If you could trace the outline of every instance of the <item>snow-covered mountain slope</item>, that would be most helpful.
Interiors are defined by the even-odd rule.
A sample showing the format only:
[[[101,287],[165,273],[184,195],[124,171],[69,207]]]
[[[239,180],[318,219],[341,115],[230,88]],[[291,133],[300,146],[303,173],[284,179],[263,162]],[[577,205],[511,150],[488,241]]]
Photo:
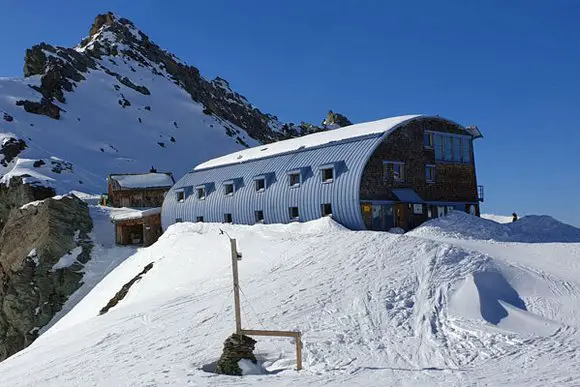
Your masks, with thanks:
[[[54,47],[43,43],[27,50],[24,69],[26,78],[0,78],[0,174],[3,182],[8,182],[12,176],[27,176],[27,181],[54,186],[59,193],[75,190],[100,194],[106,187],[105,177],[111,173],[144,172],[153,166],[160,171],[172,171],[177,179],[199,162],[251,146],[312,132],[323,129],[312,125],[283,124],[274,116],[262,113],[242,96],[231,89],[227,81],[219,77],[211,81],[204,79],[195,67],[186,65],[173,55],[161,49],[129,21],[111,14],[97,16],[88,36],[75,48]]]
[[[425,385],[579,385],[580,373],[577,366],[580,349],[580,243],[534,243],[492,242],[432,232],[432,227],[412,235],[347,231],[327,218],[304,224],[242,226],[182,223],[172,226],[155,245],[137,252],[101,281],[75,308],[25,350],[0,363],[3,384],[14,386],[82,386],[203,385],[216,386],[264,384],[274,386],[340,385],[346,386]],[[303,331],[304,348],[304,371],[294,371],[294,345],[287,339],[258,338],[257,357],[270,374],[242,378],[218,376],[210,372],[220,354],[223,340],[234,331],[229,244],[219,227],[237,239],[244,259],[239,263],[244,327]],[[153,261],[153,266],[129,291],[126,297],[106,314],[98,316],[100,309],[129,281]],[[463,217],[465,227],[481,222],[479,229],[496,227],[484,220]]]

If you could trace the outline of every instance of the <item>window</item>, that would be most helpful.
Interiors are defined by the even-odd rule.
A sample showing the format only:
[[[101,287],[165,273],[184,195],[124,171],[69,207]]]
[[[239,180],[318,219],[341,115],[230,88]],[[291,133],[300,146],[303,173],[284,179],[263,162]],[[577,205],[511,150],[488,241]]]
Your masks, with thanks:
[[[263,192],[265,189],[265,179],[263,178],[259,178],[255,180],[255,188],[257,192]]]
[[[182,218],[176,218],[175,221],[177,223],[181,223],[183,221]]]
[[[332,215],[332,208],[331,203],[325,203],[321,205],[321,208],[322,216],[328,216]]]
[[[425,132],[424,135],[424,147],[428,149],[432,149],[434,144],[433,142],[434,138],[434,137],[433,133],[427,132]]]
[[[334,169],[332,168],[322,168],[321,171],[322,182],[332,182],[334,177]]]
[[[463,160],[461,160],[465,163],[470,163],[471,161],[471,143],[469,139],[465,137],[463,138],[462,139],[462,146]]]
[[[462,161],[461,142],[461,138],[459,137],[452,137],[453,145],[453,161],[457,162],[461,162]]]
[[[426,172],[426,180],[428,183],[432,183],[435,182],[435,175],[436,167],[433,165],[427,165],[425,170]]]
[[[384,179],[388,181],[392,178],[396,182],[404,181],[404,162],[393,162],[389,161],[384,163]]]
[[[288,173],[289,179],[289,185],[292,187],[296,187],[300,186],[300,173],[298,172]]]
[[[230,213],[225,213],[224,216],[224,223],[232,223],[232,214]]]
[[[299,219],[299,212],[298,207],[289,207],[289,213],[290,219],[295,220]]]
[[[413,204],[413,213],[419,215],[423,214],[423,205],[421,204]]]
[[[204,222],[204,217],[202,216],[197,216],[196,221],[199,222]]]
[[[183,191],[177,191],[176,193],[177,201],[180,202],[184,202],[185,198],[185,192]]]
[[[444,160],[447,161],[452,161],[452,137],[448,136],[444,136],[443,138],[444,142]]]
[[[196,189],[197,193],[197,198],[201,200],[205,199],[206,195],[206,191],[204,187],[199,187]]]
[[[229,196],[233,195],[234,191],[234,184],[232,183],[225,183],[224,185],[224,189],[225,195]]]
[[[256,223],[263,223],[264,221],[264,214],[262,210],[256,210],[255,213],[255,219]]]
[[[441,160],[443,159],[442,154],[442,136],[438,134],[434,135],[434,144],[435,156],[436,160]]]

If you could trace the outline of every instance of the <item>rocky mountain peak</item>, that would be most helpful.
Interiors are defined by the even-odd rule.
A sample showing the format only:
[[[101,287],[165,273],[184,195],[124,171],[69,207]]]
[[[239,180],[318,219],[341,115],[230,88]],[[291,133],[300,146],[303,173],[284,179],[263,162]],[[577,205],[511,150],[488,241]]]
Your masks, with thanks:
[[[326,118],[322,122],[322,127],[326,129],[334,129],[347,126],[352,125],[352,122],[345,116],[339,113],[334,112],[330,109]]]

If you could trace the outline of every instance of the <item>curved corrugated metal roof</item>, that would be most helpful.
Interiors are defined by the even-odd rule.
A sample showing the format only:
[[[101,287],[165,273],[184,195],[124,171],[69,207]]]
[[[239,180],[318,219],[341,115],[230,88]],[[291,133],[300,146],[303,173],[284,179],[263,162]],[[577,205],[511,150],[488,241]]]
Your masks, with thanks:
[[[329,143],[355,139],[371,135],[383,134],[395,128],[402,123],[414,118],[420,117],[420,115],[407,115],[401,116],[393,117],[371,122],[362,123],[336,129],[324,131],[304,136],[255,147],[247,149],[210,160],[200,164],[193,169],[198,170],[231,164],[242,163],[248,161],[306,149],[321,146]]]
[[[287,223],[291,221],[289,207],[299,207],[299,221],[313,220],[322,217],[322,204],[331,203],[333,218],[343,225],[354,230],[365,229],[360,207],[360,182],[365,165],[376,148],[388,134],[402,125],[418,118],[431,118],[425,116],[413,115],[392,118],[333,130],[249,149],[202,163],[182,178],[167,194],[162,207],[162,225],[164,229],[179,220],[195,222],[199,216],[206,222],[224,222],[224,214],[231,214],[233,223],[244,224],[256,224],[256,211],[263,211],[264,223]],[[320,167],[333,166],[335,173],[332,183],[323,183]],[[300,171],[303,180],[299,187],[290,187],[288,171]],[[259,176],[266,179],[266,190],[257,193],[254,179]],[[226,195],[224,187],[225,182],[235,184],[235,193],[230,196]],[[200,186],[206,187],[206,196],[203,200],[196,197],[195,189]],[[178,195],[184,200],[178,201]]]

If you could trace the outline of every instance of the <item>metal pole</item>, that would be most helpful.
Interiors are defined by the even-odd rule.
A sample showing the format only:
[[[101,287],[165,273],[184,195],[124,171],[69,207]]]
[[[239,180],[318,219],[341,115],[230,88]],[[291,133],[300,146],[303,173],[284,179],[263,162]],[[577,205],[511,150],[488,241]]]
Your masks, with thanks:
[[[235,309],[236,329],[236,333],[241,335],[242,333],[241,315],[240,308],[239,282],[238,277],[238,256],[236,244],[236,240],[231,238],[230,237],[231,250],[232,264],[234,293]]]

